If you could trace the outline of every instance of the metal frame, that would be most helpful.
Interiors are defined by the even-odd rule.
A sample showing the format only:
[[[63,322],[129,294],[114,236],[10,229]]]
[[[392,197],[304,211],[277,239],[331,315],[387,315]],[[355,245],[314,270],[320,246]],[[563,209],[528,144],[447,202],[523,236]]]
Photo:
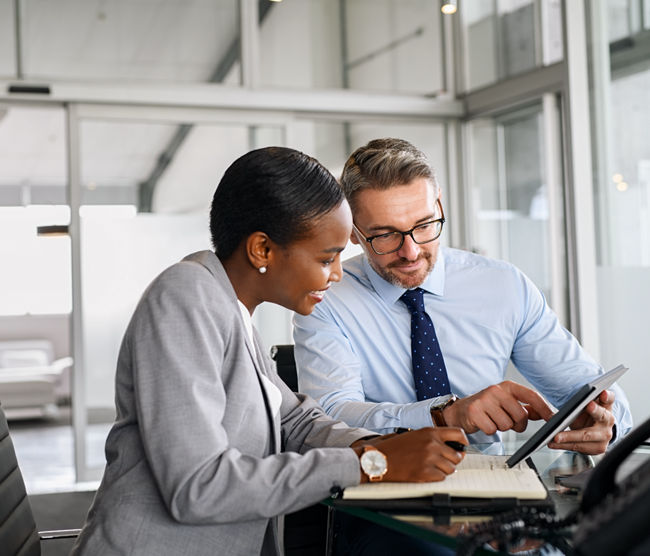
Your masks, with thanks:
[[[551,288],[551,296],[550,303],[557,315],[561,323],[567,326],[569,317],[567,304],[570,300],[563,293],[564,284],[568,284],[565,247],[566,243],[565,232],[565,220],[562,216],[566,214],[564,203],[562,177],[562,146],[557,140],[561,135],[561,118],[559,102],[559,95],[547,93],[542,97],[542,142],[545,155],[544,159],[545,163],[544,170],[547,186],[550,218],[549,223],[549,253]]]
[[[563,0],[565,68],[565,85],[562,99],[565,143],[564,148],[567,221],[569,276],[571,309],[570,316],[571,328],[584,347],[597,361],[600,357],[596,272],[596,250],[594,216],[593,185],[589,103],[584,101],[589,97],[588,64],[586,42],[586,19],[583,1]]]
[[[171,85],[117,84],[99,84],[80,82],[48,82],[50,94],[8,93],[9,85],[16,84],[16,80],[0,80],[0,100],[16,101],[69,102],[92,104],[149,106],[210,108],[267,112],[286,112],[326,116],[345,117],[349,115],[381,118],[389,114],[393,117],[441,119],[459,118],[464,115],[463,102],[443,96],[435,98],[406,94],[371,93],[351,90],[315,90],[303,91],[276,89],[251,89],[231,87],[217,84]],[[20,81],[21,85],[43,86],[43,82],[28,82]]]
[[[87,420],[86,407],[85,354],[83,336],[83,309],[81,273],[81,246],[79,209],[81,205],[80,162],[79,158],[80,142],[77,106],[67,106],[66,119],[67,117],[68,197],[70,208],[70,225],[69,229],[71,244],[72,290],[71,339],[74,364],[72,371],[72,416],[74,447],[74,458],[76,478],[78,482],[99,479],[102,475],[90,473],[86,464],[86,432]]]

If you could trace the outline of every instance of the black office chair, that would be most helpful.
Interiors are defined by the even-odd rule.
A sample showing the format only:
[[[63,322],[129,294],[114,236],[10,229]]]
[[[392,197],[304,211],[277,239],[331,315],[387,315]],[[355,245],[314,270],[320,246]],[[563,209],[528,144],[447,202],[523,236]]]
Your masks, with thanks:
[[[276,363],[276,368],[280,377],[292,391],[297,392],[298,390],[298,382],[296,366],[294,355],[294,345],[275,345],[271,347],[270,353],[271,357]]]
[[[328,531],[328,508],[320,503],[285,516],[285,527],[284,540],[286,556],[322,556],[326,554]],[[276,345],[271,348],[271,357],[276,363],[276,368],[280,377],[294,393],[298,388],[297,373],[293,345]]]
[[[0,550],[3,556],[39,556],[41,552],[40,540],[45,540],[75,537],[79,535],[80,529],[52,531],[37,531],[31,507],[27,497],[25,485],[18,465],[5,414],[0,406]]]

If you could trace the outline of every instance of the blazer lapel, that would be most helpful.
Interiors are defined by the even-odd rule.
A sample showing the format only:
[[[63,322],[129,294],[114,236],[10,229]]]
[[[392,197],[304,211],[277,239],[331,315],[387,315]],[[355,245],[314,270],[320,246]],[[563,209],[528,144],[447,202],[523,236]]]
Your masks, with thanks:
[[[270,447],[271,453],[278,453],[281,447],[280,438],[280,424],[279,419],[276,420],[265,382],[263,375],[266,379],[265,366],[265,361],[262,353],[263,347],[257,336],[257,331],[253,328],[254,341],[252,343],[247,333],[244,333],[246,347],[251,357],[254,366],[265,403],[265,407],[268,419],[270,424],[270,428],[273,432],[270,442]],[[215,253],[211,251],[201,251],[188,256],[183,260],[190,260],[202,265],[214,276],[216,280],[229,286],[232,293],[233,310],[239,312],[239,308],[236,293],[221,263]],[[246,329],[243,320],[240,320],[242,328]]]

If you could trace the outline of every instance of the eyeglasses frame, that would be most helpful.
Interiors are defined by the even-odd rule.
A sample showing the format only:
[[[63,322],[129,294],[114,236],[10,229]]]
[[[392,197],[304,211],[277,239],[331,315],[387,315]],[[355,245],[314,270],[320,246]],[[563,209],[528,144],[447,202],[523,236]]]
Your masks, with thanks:
[[[357,232],[358,236],[368,242],[373,251],[378,255],[384,255],[394,253],[403,247],[406,235],[410,236],[413,242],[419,245],[427,244],[434,241],[439,238],[442,233],[443,227],[446,220],[444,214],[443,208],[439,197],[436,202],[440,210],[441,217],[440,218],[421,223],[406,231],[395,230],[393,231],[366,237],[356,225],[353,221],[353,229]],[[392,250],[385,252],[378,252],[372,243],[375,239],[395,233],[401,234],[401,240],[399,246]],[[416,240],[413,235],[413,231],[422,226],[429,225],[437,222],[440,222],[440,231],[434,238],[421,242]]]

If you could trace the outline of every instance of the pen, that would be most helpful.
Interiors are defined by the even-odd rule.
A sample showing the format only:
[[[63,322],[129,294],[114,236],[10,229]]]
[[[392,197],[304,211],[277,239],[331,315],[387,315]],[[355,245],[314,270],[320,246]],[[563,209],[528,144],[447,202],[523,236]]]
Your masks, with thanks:
[[[466,447],[465,445],[459,442],[455,441],[445,441],[445,444],[457,451],[460,452],[464,452]]]

